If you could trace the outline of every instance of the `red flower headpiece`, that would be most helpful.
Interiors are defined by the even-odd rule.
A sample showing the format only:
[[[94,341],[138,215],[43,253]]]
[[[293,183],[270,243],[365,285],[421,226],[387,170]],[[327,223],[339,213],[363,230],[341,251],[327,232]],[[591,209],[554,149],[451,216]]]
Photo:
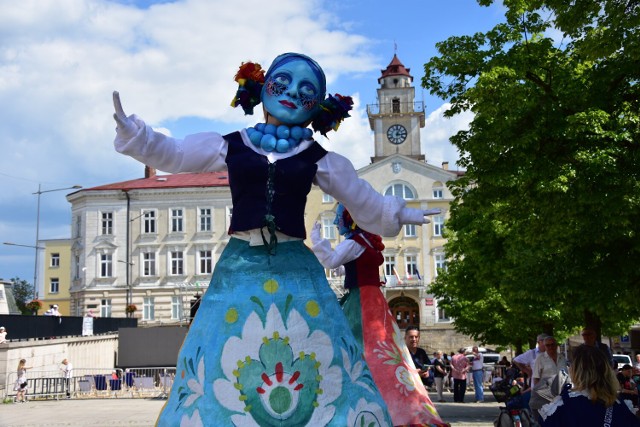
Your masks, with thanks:
[[[240,105],[245,113],[252,116],[254,107],[261,102],[261,92],[265,80],[264,71],[260,65],[252,62],[242,63],[234,79],[239,85],[236,95],[232,101],[231,106],[235,108]]]

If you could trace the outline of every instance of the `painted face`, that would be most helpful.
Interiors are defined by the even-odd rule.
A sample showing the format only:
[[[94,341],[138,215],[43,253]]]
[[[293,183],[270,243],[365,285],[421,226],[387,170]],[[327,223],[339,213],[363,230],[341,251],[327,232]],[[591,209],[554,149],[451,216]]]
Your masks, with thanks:
[[[263,105],[267,112],[281,123],[289,125],[306,123],[312,119],[316,112],[320,88],[320,82],[307,62],[302,59],[298,59],[287,62],[273,71],[263,87],[262,98]]]
[[[344,208],[345,207],[341,204],[340,203],[337,207],[336,212],[336,216],[334,220],[334,225],[336,225],[338,229],[340,235],[345,235],[349,233],[351,231],[349,227],[345,225],[343,218]]]

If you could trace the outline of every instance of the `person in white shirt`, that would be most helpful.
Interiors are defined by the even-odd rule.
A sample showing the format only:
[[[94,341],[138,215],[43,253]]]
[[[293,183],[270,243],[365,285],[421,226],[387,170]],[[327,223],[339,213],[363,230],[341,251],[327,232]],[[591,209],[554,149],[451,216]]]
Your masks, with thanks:
[[[512,362],[517,367],[523,372],[526,373],[531,382],[531,388],[534,385],[532,377],[533,370],[535,361],[539,355],[545,352],[545,348],[544,341],[549,335],[542,333],[537,336],[537,347],[529,350],[515,357]]]
[[[5,343],[6,343],[6,337],[7,333],[5,328],[6,327],[2,326],[0,328],[0,344]]]
[[[62,366],[60,369],[65,380],[65,384],[66,394],[67,398],[70,398],[70,381],[72,377],[72,372],[73,368],[71,363],[65,358],[62,362]]]
[[[475,399],[476,403],[480,403],[484,401],[483,387],[484,383],[484,361],[482,353],[480,353],[478,347],[474,346],[472,349],[473,356],[472,365],[472,375],[474,387],[475,395]]]

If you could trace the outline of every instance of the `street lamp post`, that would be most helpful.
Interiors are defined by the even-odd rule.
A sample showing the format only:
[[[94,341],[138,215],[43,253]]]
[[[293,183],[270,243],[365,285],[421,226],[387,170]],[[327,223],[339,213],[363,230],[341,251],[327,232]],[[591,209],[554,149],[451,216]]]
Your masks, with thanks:
[[[36,229],[35,252],[34,277],[34,298],[32,299],[37,299],[38,295],[37,273],[38,269],[39,247],[38,249],[39,235],[40,211],[40,198],[41,194],[51,192],[68,190],[73,189],[79,189],[83,187],[79,185],[75,185],[70,187],[60,188],[48,190],[41,190],[41,184],[38,185],[38,191],[31,194],[37,195],[37,208]]]

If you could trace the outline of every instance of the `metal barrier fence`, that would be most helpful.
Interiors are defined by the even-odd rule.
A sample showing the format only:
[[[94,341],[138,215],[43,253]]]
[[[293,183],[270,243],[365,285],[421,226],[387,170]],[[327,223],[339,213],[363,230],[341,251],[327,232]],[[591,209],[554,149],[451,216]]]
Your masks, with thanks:
[[[27,399],[49,399],[76,398],[166,398],[173,383],[176,371],[176,367],[159,367],[161,368],[102,369],[94,369],[74,368],[70,378],[64,378],[60,371],[27,371]],[[9,373],[7,378],[4,401],[15,399],[17,391],[15,386],[17,379],[17,373]]]

